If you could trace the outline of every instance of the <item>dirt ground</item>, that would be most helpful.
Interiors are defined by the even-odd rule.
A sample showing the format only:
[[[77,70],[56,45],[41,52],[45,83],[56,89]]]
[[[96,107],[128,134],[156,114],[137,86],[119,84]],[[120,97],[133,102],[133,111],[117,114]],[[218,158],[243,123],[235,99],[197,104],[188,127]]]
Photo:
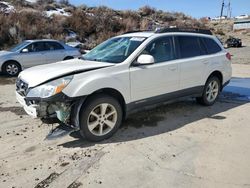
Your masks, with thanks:
[[[44,125],[38,120],[32,119],[26,115],[15,99],[14,78],[5,78],[1,76],[0,82],[0,187],[23,187],[27,188],[32,187],[67,187],[71,188],[82,187],[128,187],[224,187],[228,188],[241,187],[250,187],[250,141],[249,137],[250,129],[250,103],[246,101],[221,97],[213,107],[204,107],[199,105],[192,99],[186,99],[151,110],[136,114],[125,121],[120,129],[111,139],[98,143],[91,143],[80,139],[77,132],[55,140],[49,140],[45,138],[53,126]],[[233,55],[233,76],[239,78],[250,78],[250,47],[245,47],[238,49],[229,49]]]

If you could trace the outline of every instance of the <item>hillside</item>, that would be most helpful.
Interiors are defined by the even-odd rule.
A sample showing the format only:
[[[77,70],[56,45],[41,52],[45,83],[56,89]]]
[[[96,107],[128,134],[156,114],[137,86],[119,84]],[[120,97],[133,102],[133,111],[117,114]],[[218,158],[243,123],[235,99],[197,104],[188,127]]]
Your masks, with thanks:
[[[177,26],[186,27],[205,27],[203,23],[182,13],[174,12],[166,12],[145,6],[136,11],[119,11],[104,7],[92,7],[82,6],[76,7],[71,5],[65,0],[58,3],[52,0],[47,0],[43,1],[39,0],[36,1],[32,0],[7,0],[3,1],[0,1],[0,48],[5,48],[26,39],[45,38],[53,38],[63,40],[71,38],[67,36],[73,33],[76,39],[82,42],[86,45],[86,48],[91,48],[109,37],[131,30],[138,30],[153,29],[159,27]],[[4,6],[3,4],[7,5],[8,7]]]

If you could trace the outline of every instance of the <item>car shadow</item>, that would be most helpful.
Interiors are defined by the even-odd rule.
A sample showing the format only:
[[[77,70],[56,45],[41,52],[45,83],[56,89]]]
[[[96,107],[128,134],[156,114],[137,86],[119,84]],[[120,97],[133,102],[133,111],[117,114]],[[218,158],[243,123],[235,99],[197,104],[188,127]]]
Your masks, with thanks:
[[[179,101],[174,103],[161,106],[151,110],[142,111],[131,116],[126,120],[123,123],[121,127],[115,135],[109,139],[98,143],[99,144],[115,143],[124,142],[141,139],[158,135],[165,133],[174,134],[173,132],[179,129],[192,123],[206,118],[213,119],[217,121],[222,121],[228,117],[220,115],[221,113],[240,106],[245,104],[247,101],[231,101],[220,99],[214,106],[206,107],[197,104],[195,100],[187,99],[188,100]],[[75,140],[61,144],[59,145],[68,148],[82,147],[83,148],[91,146],[97,144],[85,140],[81,138],[79,132],[74,132],[69,135],[75,138]]]
[[[145,110],[141,112],[134,114],[124,121],[122,125],[118,131],[114,136],[107,140],[98,143],[98,144],[115,143],[124,142],[141,139],[158,135],[165,133],[174,134],[174,131],[179,129],[190,124],[206,118],[212,119],[216,121],[222,121],[228,117],[222,115],[220,114],[224,112],[240,106],[250,102],[250,91],[249,78],[239,78],[233,77],[229,85],[225,87],[219,98],[218,102],[213,105],[208,107],[202,106],[197,103],[195,99],[189,98],[182,99],[174,103],[166,104],[150,110]],[[69,135],[75,138],[75,140],[61,144],[59,145],[68,148],[80,147],[84,148],[97,144],[85,140],[81,138],[79,132],[73,132]]]
[[[18,77],[12,77],[8,76],[3,73],[0,73],[0,85],[6,85],[15,84],[16,78]]]

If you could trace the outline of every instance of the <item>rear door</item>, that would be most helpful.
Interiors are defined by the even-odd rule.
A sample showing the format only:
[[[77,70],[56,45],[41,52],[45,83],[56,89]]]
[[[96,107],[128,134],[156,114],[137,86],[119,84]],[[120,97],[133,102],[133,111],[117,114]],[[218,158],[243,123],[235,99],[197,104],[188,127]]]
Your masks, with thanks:
[[[220,70],[224,75],[231,75],[231,64],[229,63],[227,58],[225,58],[227,53],[225,50],[224,52],[222,48],[218,43],[219,41],[216,42],[214,39],[206,37],[203,37],[202,40],[203,43],[206,48],[207,52],[207,56],[209,63],[207,64],[206,71],[206,75],[208,75],[212,72],[216,70]]]
[[[139,104],[140,100],[145,101],[152,99],[157,96],[159,96],[179,90],[179,64],[175,62],[176,57],[173,42],[173,37],[162,37],[156,39],[149,44],[141,54],[148,54],[153,56],[155,60],[155,63],[151,65],[139,65],[141,66],[132,65],[130,68],[131,95],[132,100]]]
[[[191,88],[196,89],[197,86],[201,86],[205,84],[203,82],[204,72],[209,61],[206,52],[207,54],[205,47],[201,42],[200,38],[195,36],[188,36],[190,35],[184,36],[185,35],[181,36],[176,36],[176,44],[179,50],[180,72],[180,89],[182,90]]]
[[[61,61],[65,58],[65,50],[63,46],[59,43],[58,42],[48,41],[49,42],[45,42],[45,45],[47,50],[45,54],[46,62],[47,63],[52,63],[56,62]]]

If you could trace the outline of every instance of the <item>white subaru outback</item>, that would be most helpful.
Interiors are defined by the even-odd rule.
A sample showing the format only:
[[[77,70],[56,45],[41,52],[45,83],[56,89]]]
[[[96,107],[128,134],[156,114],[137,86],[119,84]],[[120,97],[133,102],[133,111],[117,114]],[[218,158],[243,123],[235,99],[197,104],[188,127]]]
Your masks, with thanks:
[[[82,136],[91,141],[100,141],[108,138],[116,132],[124,119],[130,114],[141,109],[146,106],[160,104],[163,102],[185,96],[191,96],[196,97],[197,101],[204,105],[213,105],[218,97],[219,93],[230,80],[232,72],[231,65],[231,56],[223,47],[217,38],[208,30],[190,29],[162,29],[155,32],[136,32],[128,33],[109,39],[92,50],[81,59],[75,59],[62,62],[34,67],[21,72],[16,83],[16,93],[17,99],[22,105],[27,113],[32,117],[39,118],[44,122],[48,123],[60,122],[70,126],[80,131]]]

